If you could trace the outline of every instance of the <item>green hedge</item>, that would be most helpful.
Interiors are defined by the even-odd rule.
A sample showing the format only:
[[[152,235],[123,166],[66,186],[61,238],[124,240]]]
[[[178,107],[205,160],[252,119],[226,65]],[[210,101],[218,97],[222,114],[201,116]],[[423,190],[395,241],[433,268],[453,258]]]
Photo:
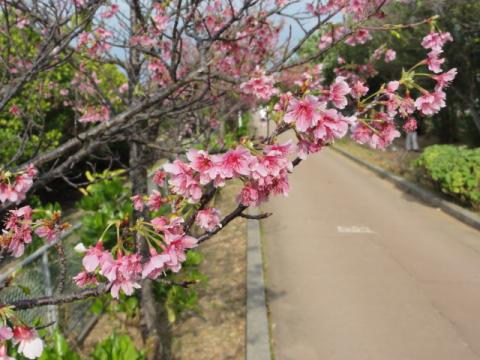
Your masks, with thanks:
[[[480,208],[480,148],[473,149],[469,149],[463,146],[445,145],[433,145],[425,149],[423,154],[413,163],[419,170],[420,177],[439,187],[441,191],[455,198],[476,208]]]

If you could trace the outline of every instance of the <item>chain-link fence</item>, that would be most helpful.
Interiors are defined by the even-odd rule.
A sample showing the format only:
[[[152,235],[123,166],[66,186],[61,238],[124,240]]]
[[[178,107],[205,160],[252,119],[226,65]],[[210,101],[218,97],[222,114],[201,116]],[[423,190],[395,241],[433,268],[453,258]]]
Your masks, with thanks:
[[[0,285],[8,283],[0,293],[0,303],[10,303],[20,299],[33,298],[52,295],[58,292],[57,288],[61,281],[62,259],[58,253],[55,246],[57,242],[49,245],[44,245],[28,256],[18,262],[7,265],[0,269]],[[58,306],[53,305],[18,311],[17,314],[25,323],[30,324],[37,320],[41,320],[41,324],[53,324],[48,328],[60,327],[63,333],[76,342],[81,342],[96,320],[96,315],[90,311],[93,299],[80,301]],[[64,293],[78,292],[78,287],[73,283],[72,278],[81,271],[81,256],[73,250],[78,238],[76,231],[81,225],[76,224],[58,240],[62,245],[65,255],[64,259],[66,271]]]

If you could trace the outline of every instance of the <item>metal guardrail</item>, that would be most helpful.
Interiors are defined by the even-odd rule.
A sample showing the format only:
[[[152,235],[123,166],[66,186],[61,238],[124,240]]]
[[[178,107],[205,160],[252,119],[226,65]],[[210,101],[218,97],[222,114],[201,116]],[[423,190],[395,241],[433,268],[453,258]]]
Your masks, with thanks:
[[[73,249],[76,239],[71,237],[81,227],[81,223],[76,223],[69,230],[65,232],[55,241],[50,244],[45,244],[20,261],[5,266],[5,270],[0,270],[0,285],[6,282],[9,278],[13,277],[13,282],[0,291],[0,303],[6,303],[21,299],[45,296],[49,296],[55,293],[55,285],[60,274],[60,259],[48,253],[59,241],[69,245],[64,247],[67,271],[67,280],[65,286],[65,292],[79,291],[71,279],[81,270],[81,262],[79,256]],[[89,311],[92,303],[92,299],[58,306],[50,306],[18,311],[19,318],[29,324],[40,318],[44,324],[55,322],[55,325],[48,329],[52,329],[58,326],[72,339],[78,340],[84,337],[85,330],[97,316]]]
[[[18,270],[23,268],[48,252],[49,249],[59,242],[66,238],[70,236],[73,232],[81,227],[81,223],[76,223],[78,224],[73,225],[70,229],[65,232],[57,239],[51,243],[43,245],[25,258],[9,267],[4,271],[0,275],[0,285],[4,283],[8,278],[9,276],[13,274]]]

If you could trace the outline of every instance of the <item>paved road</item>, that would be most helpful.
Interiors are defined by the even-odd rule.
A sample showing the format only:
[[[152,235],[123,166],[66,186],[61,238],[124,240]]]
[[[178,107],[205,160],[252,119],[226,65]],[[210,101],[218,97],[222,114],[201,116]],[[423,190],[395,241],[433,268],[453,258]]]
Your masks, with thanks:
[[[480,359],[480,233],[435,209],[422,204],[366,170],[329,149],[301,164],[291,179],[292,190],[288,198],[274,198],[263,208],[276,214],[262,223],[267,269],[268,294],[275,356],[275,360],[461,360]]]

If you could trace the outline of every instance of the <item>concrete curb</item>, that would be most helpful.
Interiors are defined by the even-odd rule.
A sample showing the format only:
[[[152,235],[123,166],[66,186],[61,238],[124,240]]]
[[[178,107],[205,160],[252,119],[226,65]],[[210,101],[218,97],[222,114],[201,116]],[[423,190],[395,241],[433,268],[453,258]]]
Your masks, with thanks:
[[[381,177],[395,184],[404,191],[417,197],[429,205],[440,208],[446,213],[452,216],[466,224],[480,230],[480,216],[451,202],[448,201],[441,198],[432,192],[421,187],[401,177],[395,175],[387,171],[369,163],[359,158],[344,150],[337,147],[332,147],[332,149],[353,161],[367,168]]]
[[[258,220],[248,220],[247,225],[247,303],[246,308],[247,312],[246,329],[246,360],[271,360],[269,338],[269,330],[266,303],[262,256],[260,225]],[[258,215],[258,209],[250,208],[250,215]]]

